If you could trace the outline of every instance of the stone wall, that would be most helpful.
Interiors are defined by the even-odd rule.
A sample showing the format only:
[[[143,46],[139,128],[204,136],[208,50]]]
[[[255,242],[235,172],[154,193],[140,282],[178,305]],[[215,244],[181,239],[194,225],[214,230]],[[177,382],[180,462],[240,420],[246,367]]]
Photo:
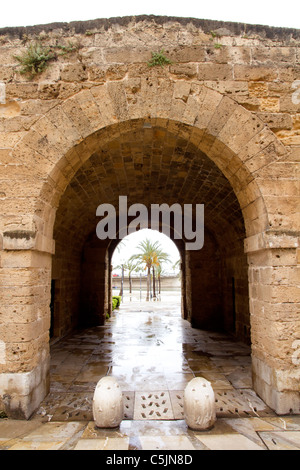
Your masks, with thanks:
[[[0,55],[0,78],[2,85],[1,116],[9,119],[2,123],[1,131],[5,133],[7,143],[13,143],[33,124],[37,115],[41,115],[61,101],[83,89],[88,89],[98,83],[121,80],[128,76],[139,77],[144,73],[151,75],[146,63],[151,60],[151,53],[163,49],[172,64],[155,72],[155,76],[179,78],[185,80],[196,80],[234,99],[243,106],[259,115],[286,145],[299,145],[299,63],[299,30],[273,28],[195,20],[148,17],[64,24],[57,24],[24,28],[5,28],[0,31],[1,50]],[[18,74],[20,65],[14,56],[23,54],[34,40],[47,47],[52,47],[58,59],[50,61],[47,70],[32,80]]]

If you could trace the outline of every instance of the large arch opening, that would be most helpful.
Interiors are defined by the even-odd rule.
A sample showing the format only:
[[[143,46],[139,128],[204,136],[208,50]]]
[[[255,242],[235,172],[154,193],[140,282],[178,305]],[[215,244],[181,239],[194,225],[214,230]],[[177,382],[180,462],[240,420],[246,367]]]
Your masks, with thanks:
[[[97,148],[79,169],[71,180],[60,200],[54,227],[54,237],[56,244],[56,253],[53,258],[52,281],[52,331],[54,337],[61,337],[78,325],[89,325],[103,324],[110,307],[110,277],[112,249],[116,241],[99,240],[96,235],[96,210],[100,203],[108,203],[118,208],[119,196],[126,195],[129,204],[143,204],[150,209],[151,204],[166,204],[170,207],[176,203],[181,206],[203,204],[205,209],[204,245],[201,250],[186,250],[182,246],[183,281],[183,317],[189,320],[194,327],[216,330],[223,329],[235,334],[241,340],[250,342],[250,333],[247,260],[244,251],[245,226],[239,203],[230,183],[212,160],[192,142],[196,130],[190,126],[170,121],[148,122],[135,120],[127,123],[122,132],[119,126],[117,136],[113,125],[111,129],[111,138],[104,143],[96,135]],[[108,128],[105,136],[109,136]]]
[[[244,251],[245,227],[240,205],[229,181],[213,161],[191,141],[195,130],[191,126],[163,121],[148,123],[141,120],[129,122],[116,136],[113,125],[111,139],[104,144],[97,138],[98,147],[78,170],[62,195],[57,211],[54,229],[56,252],[53,258],[53,281],[60,286],[54,299],[53,324],[54,338],[61,338],[78,328],[83,347],[91,347],[89,336],[96,342],[102,327],[110,335],[102,348],[98,348],[97,361],[87,363],[73,386],[94,385],[96,374],[113,374],[130,397],[130,393],[162,387],[162,393],[172,394],[168,386],[180,391],[194,375],[204,374],[215,383],[224,377],[223,383],[235,393],[240,393],[231,384],[209,358],[227,343],[223,331],[239,342],[250,344],[250,324],[248,282],[248,263]],[[176,244],[181,256],[181,318],[191,324],[194,331],[209,332],[209,336],[202,336],[206,349],[189,330],[176,329],[175,321],[169,311],[151,314],[153,308],[135,311],[134,307],[124,304],[120,315],[111,311],[112,287],[112,257],[120,238],[99,240],[96,231],[98,220],[96,210],[99,204],[109,204],[116,208],[116,216],[120,215],[120,196],[127,196],[127,206],[143,204],[150,214],[152,204],[179,204],[182,209],[187,205],[204,204],[204,244],[200,250],[190,250],[185,247],[189,240],[175,238],[173,217],[170,222],[170,238]],[[249,348],[241,349],[228,347],[226,354],[240,354],[239,367],[241,381],[246,378],[249,386]],[[111,355],[113,349],[116,357],[109,367],[101,359],[102,354]],[[166,342],[162,333],[168,325],[169,335]],[[159,369],[154,363],[159,357],[164,365]],[[168,344],[178,343],[178,337],[182,341],[169,351]],[[200,358],[200,362],[188,359],[193,356]],[[213,367],[210,372],[197,369]],[[118,330],[119,320],[124,327]],[[148,218],[148,229],[152,221]],[[117,217],[117,235],[119,229]]]

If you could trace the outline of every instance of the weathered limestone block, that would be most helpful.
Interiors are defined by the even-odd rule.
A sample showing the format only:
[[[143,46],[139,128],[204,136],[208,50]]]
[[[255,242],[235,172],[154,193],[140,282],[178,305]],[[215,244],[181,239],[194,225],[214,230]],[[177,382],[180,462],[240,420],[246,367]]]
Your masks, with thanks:
[[[258,117],[269,126],[271,130],[275,132],[279,130],[286,129],[291,129],[293,124],[292,118],[289,114],[285,113],[258,113]]]
[[[216,419],[215,396],[211,384],[205,378],[197,377],[192,379],[186,387],[184,393],[184,413],[187,424],[191,429],[198,430],[204,430],[210,428],[214,425]]]
[[[93,416],[97,427],[104,428],[113,428],[118,427],[123,419],[123,412],[124,414],[122,392],[119,385],[114,377],[103,377],[98,383],[95,390],[93,400]]]
[[[187,107],[184,117],[185,122],[188,121],[187,116],[191,117],[190,122],[194,119],[193,123],[197,128],[201,129],[206,128],[216,109],[222,99],[222,95],[212,90],[196,85],[191,88],[191,94],[188,99],[186,109]]]
[[[125,120],[129,118],[128,113],[126,95],[124,84],[121,82],[112,82],[108,83],[108,92],[113,104],[114,111],[119,120]]]
[[[254,387],[257,392],[271,408],[275,409],[277,414],[282,415],[290,413],[299,414],[300,412],[299,387],[299,366],[295,371],[287,370],[279,370],[274,367],[271,367],[262,360],[256,354],[252,356],[253,381]]]
[[[112,63],[113,64],[119,63],[124,64],[122,63],[146,62],[151,59],[151,51],[141,47],[136,47],[133,49],[132,47],[116,48],[112,48],[104,49],[103,53],[104,57],[104,61],[108,64]]]
[[[94,87],[90,90],[95,99],[95,101],[98,105],[101,110],[101,126],[99,122],[99,127],[104,127],[105,125],[110,124],[115,121],[116,122],[117,120],[114,112],[112,100],[108,94],[106,85],[101,85]]]
[[[197,72],[197,68],[196,64],[175,64],[170,66],[170,72],[175,75],[179,78],[193,78],[196,76]]]
[[[5,411],[8,417],[15,419],[29,419],[32,414],[37,408],[49,391],[49,357],[45,357],[40,361],[38,365],[28,372],[0,373],[0,409]]]
[[[206,63],[204,64],[199,64],[198,77],[196,77],[200,80],[231,80],[233,76],[233,73],[232,66],[227,64],[222,64]]]
[[[75,63],[77,64],[69,64],[65,66],[61,72],[61,79],[64,81],[68,82],[72,82],[83,81],[87,79],[87,72],[85,67],[80,63]]]
[[[35,247],[36,232],[26,230],[16,230],[14,231],[8,231],[3,233],[3,248],[6,250],[29,250]]]
[[[80,94],[76,95],[65,102],[63,106],[63,110],[81,135],[83,137],[87,136],[99,128],[99,126],[101,119],[98,107],[95,101],[93,96],[89,90],[85,90]],[[95,122],[97,123],[95,129]]]
[[[271,81],[276,80],[277,76],[277,70],[273,67],[259,66],[257,65],[253,66],[247,65],[234,65],[234,75],[236,80],[267,81]]]
[[[28,99],[33,99],[38,98],[38,83],[34,83],[28,82],[30,83],[8,83],[6,86],[6,97],[7,99],[16,98],[20,99],[20,98],[25,100]]]

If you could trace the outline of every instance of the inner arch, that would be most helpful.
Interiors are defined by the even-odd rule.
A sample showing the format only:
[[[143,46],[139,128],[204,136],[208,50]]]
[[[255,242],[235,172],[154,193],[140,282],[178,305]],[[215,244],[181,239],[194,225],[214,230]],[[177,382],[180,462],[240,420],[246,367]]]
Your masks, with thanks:
[[[125,301],[136,302],[152,301],[166,301],[170,293],[178,308],[181,303],[181,282],[180,278],[181,262],[181,254],[175,243],[166,235],[156,230],[146,229],[141,229],[124,237],[118,244],[114,250],[111,258],[112,280],[112,294],[117,296],[120,292]],[[155,247],[163,253],[167,257],[158,258],[157,263],[155,259],[153,264],[150,269],[150,280],[148,275],[147,264],[140,258],[135,258],[136,255],[143,254],[143,250],[140,244],[144,244],[149,241],[150,246]]]

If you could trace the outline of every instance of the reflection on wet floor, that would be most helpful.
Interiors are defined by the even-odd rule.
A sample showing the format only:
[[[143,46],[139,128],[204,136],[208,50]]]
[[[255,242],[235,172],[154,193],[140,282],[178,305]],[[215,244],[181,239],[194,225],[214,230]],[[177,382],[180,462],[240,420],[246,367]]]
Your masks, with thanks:
[[[227,334],[216,332],[208,332],[191,328],[190,324],[181,318],[179,302],[170,306],[170,302],[131,302],[122,304],[105,326],[91,328],[76,332],[53,344],[51,348],[51,386],[50,393],[41,405],[36,416],[44,415],[48,420],[61,421],[92,420],[92,400],[95,387],[100,378],[106,375],[112,375],[117,379],[123,392],[125,408],[125,420],[183,420],[183,391],[188,382],[195,376],[202,376],[211,382],[216,396],[217,416],[254,416],[267,415],[271,412],[252,390],[250,347],[236,341]]]

